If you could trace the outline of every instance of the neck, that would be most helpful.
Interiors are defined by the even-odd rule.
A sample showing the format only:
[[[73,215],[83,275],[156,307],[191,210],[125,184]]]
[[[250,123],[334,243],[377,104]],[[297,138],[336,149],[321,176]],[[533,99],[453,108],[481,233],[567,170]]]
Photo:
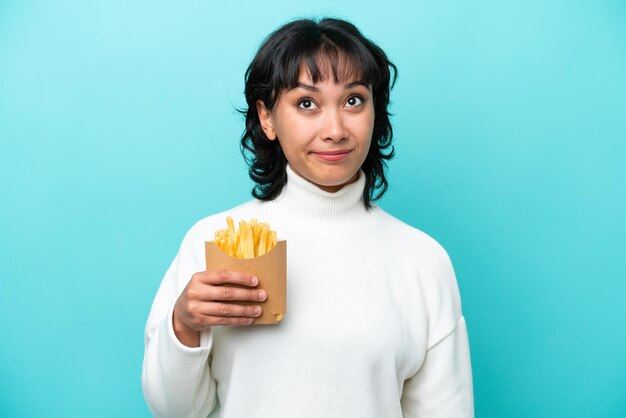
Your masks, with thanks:
[[[276,207],[286,211],[285,216],[299,219],[303,229],[310,225],[315,229],[342,228],[348,225],[354,225],[355,221],[364,220],[367,213],[362,197],[365,184],[365,176],[363,172],[359,172],[353,182],[345,185],[335,192],[326,191],[298,175],[291,167],[287,165],[287,182],[280,195],[275,201]]]
[[[361,172],[357,172],[351,179],[344,183],[339,185],[333,185],[329,186],[317,184],[312,182],[301,175],[297,170],[291,169],[295,174],[304,179],[308,181],[322,190],[329,193],[336,193],[344,187],[355,182],[360,178]]]

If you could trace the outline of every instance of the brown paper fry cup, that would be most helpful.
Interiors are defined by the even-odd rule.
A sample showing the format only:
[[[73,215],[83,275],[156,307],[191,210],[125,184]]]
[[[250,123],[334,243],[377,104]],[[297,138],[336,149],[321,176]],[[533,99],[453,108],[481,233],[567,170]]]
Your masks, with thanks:
[[[218,247],[214,241],[205,241],[206,269],[225,269],[249,273],[255,275],[259,281],[257,288],[265,290],[268,298],[263,302],[236,301],[236,303],[244,305],[260,305],[264,311],[260,317],[255,318],[254,324],[278,324],[277,316],[286,314],[286,240],[277,241],[273,249],[264,255],[249,259],[242,259],[233,257],[227,254]],[[229,284],[228,286],[246,288],[250,287]]]

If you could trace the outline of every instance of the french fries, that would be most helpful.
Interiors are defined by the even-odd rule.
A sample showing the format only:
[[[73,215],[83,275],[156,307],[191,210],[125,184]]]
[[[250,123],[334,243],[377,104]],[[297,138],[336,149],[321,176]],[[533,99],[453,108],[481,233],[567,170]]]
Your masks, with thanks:
[[[239,228],[235,230],[233,219],[229,216],[226,218],[227,228],[215,232],[215,243],[221,250],[233,257],[247,259],[261,256],[269,252],[275,246],[277,239],[276,231],[269,230],[269,223],[259,223],[256,219],[252,219],[249,223],[245,221],[239,221]]]

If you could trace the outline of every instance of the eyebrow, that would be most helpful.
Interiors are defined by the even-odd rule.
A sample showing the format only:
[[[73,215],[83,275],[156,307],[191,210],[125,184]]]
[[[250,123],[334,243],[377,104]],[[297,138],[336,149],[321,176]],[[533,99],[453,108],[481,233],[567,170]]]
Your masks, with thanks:
[[[312,85],[301,82],[297,82],[294,88],[302,88],[309,91],[315,92],[319,92],[318,88]],[[354,87],[361,86],[368,88],[369,88],[364,82],[360,81],[354,81],[344,86],[344,89],[349,89]]]

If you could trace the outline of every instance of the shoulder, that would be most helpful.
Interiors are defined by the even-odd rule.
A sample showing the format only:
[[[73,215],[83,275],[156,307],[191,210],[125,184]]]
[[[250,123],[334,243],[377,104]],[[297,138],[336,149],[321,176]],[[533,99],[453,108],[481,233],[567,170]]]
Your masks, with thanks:
[[[462,314],[462,307],[455,273],[448,253],[439,242],[426,233],[388,214],[383,211],[381,220],[389,236],[388,241],[393,249],[396,263],[404,263],[405,268],[415,274],[414,284],[420,289],[423,305],[428,310],[429,347],[433,346],[451,332],[455,327]]]
[[[226,210],[205,217],[196,222],[188,231],[185,236],[184,241],[208,240],[212,239],[216,230],[227,228],[226,219],[227,216],[233,217],[234,220],[254,217],[259,208],[263,206],[263,202],[256,200],[251,200]]]
[[[205,217],[196,222],[186,233],[180,245],[177,253],[170,267],[170,271],[175,282],[177,291],[180,292],[189,280],[193,273],[205,270],[205,242],[215,239],[215,231],[227,228],[226,216],[230,216],[237,219],[248,217],[250,213],[256,212],[255,208],[261,205],[260,201],[252,200],[227,210]]]
[[[387,235],[385,240],[392,250],[394,260],[416,274],[417,280],[423,292],[429,295],[430,302],[440,300],[444,295],[450,301],[454,311],[460,311],[460,301],[458,295],[458,289],[455,272],[448,253],[440,243],[428,234],[382,211],[383,232]]]
[[[397,218],[378,207],[377,208],[381,230],[392,240],[397,243],[398,247],[403,251],[407,251],[412,257],[416,256],[424,262],[449,264],[450,260],[447,252],[441,244],[431,236],[425,232]]]

